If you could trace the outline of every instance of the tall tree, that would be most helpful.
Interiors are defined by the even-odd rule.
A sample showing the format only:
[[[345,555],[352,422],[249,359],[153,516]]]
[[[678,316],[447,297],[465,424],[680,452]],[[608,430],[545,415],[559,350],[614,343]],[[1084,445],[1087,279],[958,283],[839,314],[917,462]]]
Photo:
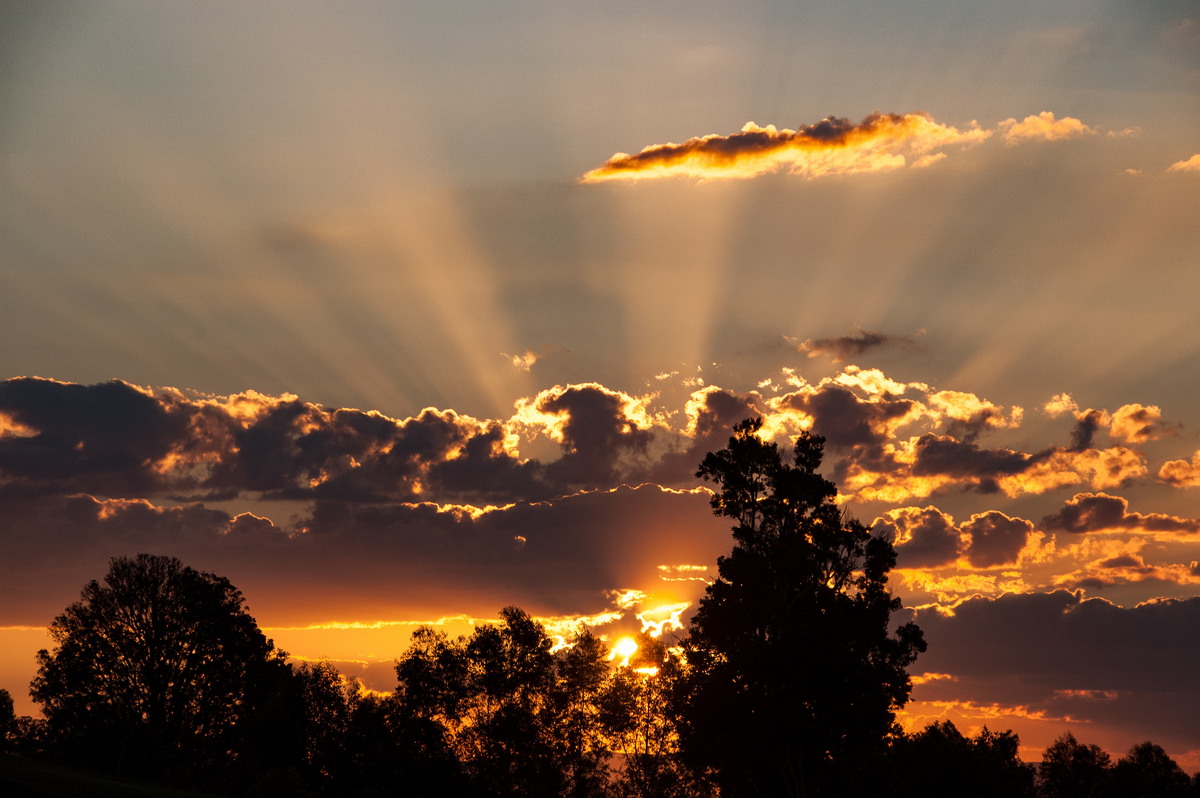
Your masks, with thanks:
[[[173,557],[141,555],[113,559],[103,582],[92,581],[83,588],[80,599],[54,619],[48,631],[57,645],[53,652],[38,651],[39,671],[31,686],[31,696],[42,704],[51,739],[77,759],[121,773],[217,771],[235,763],[248,744],[247,732],[263,726],[260,715],[268,707],[273,686],[290,674],[287,665],[247,611],[242,594],[225,578],[194,570]]]
[[[706,455],[696,475],[717,484],[711,503],[715,513],[734,520],[732,553],[718,559],[719,578],[707,589],[683,643],[688,669],[680,684],[678,709],[682,747],[695,767],[714,772],[724,797],[853,795],[856,766],[882,752],[885,740],[895,729],[894,712],[906,703],[911,687],[906,670],[925,646],[921,630],[909,622],[893,632],[890,619],[901,603],[887,590],[887,577],[896,560],[892,544],[843,514],[835,503],[836,487],[818,474],[824,439],[804,432],[796,439],[792,464],[785,463],[777,444],[760,439],[761,419],[739,422],[726,448]]]

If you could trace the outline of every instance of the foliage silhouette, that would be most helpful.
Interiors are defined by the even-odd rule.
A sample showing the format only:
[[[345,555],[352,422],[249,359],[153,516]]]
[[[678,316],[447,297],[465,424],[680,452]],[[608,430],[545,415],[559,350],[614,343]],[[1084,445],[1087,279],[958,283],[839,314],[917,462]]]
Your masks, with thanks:
[[[719,579],[708,588],[683,643],[688,665],[678,694],[683,748],[695,768],[714,770],[723,797],[852,795],[861,763],[883,754],[887,738],[895,731],[894,712],[906,703],[911,686],[905,669],[925,647],[921,630],[909,622],[892,634],[888,622],[901,603],[887,591],[887,576],[896,559],[891,543],[841,513],[834,501],[836,487],[818,474],[824,439],[804,432],[795,441],[793,464],[786,464],[776,443],[760,440],[761,419],[739,422],[725,449],[706,455],[696,475],[717,483],[712,505],[715,513],[733,519],[733,550],[718,560]]]
[[[445,634],[426,627],[415,631],[410,648],[397,665],[397,698],[401,717],[428,741],[427,754],[432,759],[451,757],[477,794],[483,796],[583,796],[596,794],[608,782],[609,734],[603,726],[600,708],[611,679],[606,647],[589,633],[580,634],[571,648],[557,655],[552,652],[553,643],[542,626],[517,607],[501,610],[502,624],[479,626],[469,638],[449,639]]]
[[[1042,798],[1098,798],[1107,794],[1109,787],[1109,771],[1112,765],[1111,757],[1097,745],[1085,745],[1079,741],[1068,731],[1053,742],[1043,753],[1042,761],[1037,766],[1038,795]]]
[[[8,750],[14,741],[17,729],[17,720],[14,709],[14,704],[11,694],[5,689],[0,688],[0,753]]]
[[[965,737],[950,721],[932,723],[921,732],[900,737],[893,741],[889,756],[892,798],[918,798],[959,795],[975,798],[1023,798],[1034,796],[1033,769],[1019,759],[1019,738],[1011,731],[996,733],[985,728],[972,738]]]
[[[253,751],[260,769],[265,765],[264,739],[252,739],[255,730],[277,723],[255,722],[271,710],[271,693],[291,671],[248,613],[242,595],[225,578],[187,568],[175,558],[140,554],[133,558],[114,558],[103,582],[93,581],[84,587],[80,598],[52,621],[49,631],[57,646],[53,652],[38,651],[39,671],[31,686],[31,696],[43,706],[49,734],[61,752],[80,762],[121,774],[214,775],[228,770]]]
[[[1110,795],[1125,798],[1186,798],[1194,793],[1192,781],[1174,760],[1170,758],[1162,747],[1147,741],[1135,746],[1117,762],[1112,772]]]

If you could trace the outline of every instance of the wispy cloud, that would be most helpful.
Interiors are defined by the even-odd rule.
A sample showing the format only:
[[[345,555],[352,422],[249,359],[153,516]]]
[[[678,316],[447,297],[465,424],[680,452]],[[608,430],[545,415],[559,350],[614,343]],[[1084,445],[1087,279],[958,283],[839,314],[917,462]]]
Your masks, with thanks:
[[[876,349],[899,345],[909,347],[916,346],[910,338],[891,335],[876,331],[856,330],[842,336],[813,339],[809,338],[794,344],[798,350],[811,358],[827,356],[835,362],[842,362],[862,355]]]
[[[671,177],[712,178],[748,178],[775,172],[789,172],[809,179],[829,175],[874,172],[903,168],[913,160],[926,166],[933,151],[947,146],[975,144],[989,137],[992,133],[973,125],[964,129],[940,123],[924,112],[902,113],[875,113],[858,122],[832,116],[794,130],[749,122],[737,134],[694,137],[684,142],[652,145],[635,154],[619,153],[582,177],[583,182]]]

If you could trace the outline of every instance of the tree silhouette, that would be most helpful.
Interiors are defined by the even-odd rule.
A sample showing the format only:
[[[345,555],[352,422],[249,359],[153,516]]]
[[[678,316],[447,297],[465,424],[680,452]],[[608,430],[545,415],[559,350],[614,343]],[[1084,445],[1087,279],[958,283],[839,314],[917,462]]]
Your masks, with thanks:
[[[14,708],[14,703],[10,693],[5,689],[0,688],[0,752],[8,751],[14,741],[17,729],[17,721]]]
[[[422,741],[430,763],[451,755],[478,796],[554,796],[595,794],[607,780],[608,734],[599,726],[602,716],[595,706],[609,679],[605,648],[587,632],[568,651],[552,654],[553,643],[542,626],[517,607],[508,607],[501,611],[502,624],[479,626],[469,638],[449,639],[445,634],[426,627],[414,631],[411,646],[397,665],[399,718],[409,733]]]
[[[1110,780],[1111,757],[1098,746],[1082,744],[1068,731],[1054,741],[1043,753],[1043,757],[1037,768],[1038,795],[1042,798],[1098,798],[1108,793]]]
[[[680,658],[659,639],[643,634],[638,637],[638,648],[626,667],[619,667],[612,672],[610,686],[601,697],[602,725],[612,737],[612,747],[621,754],[614,785],[615,794],[624,798],[702,798],[713,794],[711,785],[688,768],[680,756],[678,728],[672,712],[672,697],[677,688],[682,669]]]
[[[1023,798],[1034,795],[1033,769],[1019,759],[1019,738],[1011,731],[996,733],[985,728],[973,738],[966,737],[949,721],[932,723],[919,733],[896,738],[893,743],[891,753],[891,794],[895,798],[924,798],[928,796],[971,796],[975,798]]]
[[[714,770],[723,797],[851,795],[855,790],[855,768],[871,756],[882,756],[886,737],[894,731],[894,711],[906,703],[911,686],[905,669],[925,647],[921,630],[910,622],[891,633],[890,618],[901,603],[887,591],[887,576],[896,559],[891,543],[841,513],[834,501],[836,487],[818,474],[824,439],[804,432],[795,441],[793,464],[786,464],[776,444],[760,440],[761,419],[739,422],[725,449],[706,455],[696,475],[717,483],[712,503],[715,514],[734,519],[732,552],[718,560],[719,579],[708,587],[683,643],[688,667],[679,692],[680,729],[685,753],[696,768]]]
[[[211,775],[234,764],[250,746],[255,717],[268,707],[272,686],[291,672],[245,608],[242,594],[224,578],[195,570],[170,557],[141,554],[113,559],[103,582],[92,581],[83,588],[80,599],[53,620],[48,632],[57,645],[53,652],[38,651],[39,671],[31,686],[31,696],[42,705],[51,739],[76,761],[102,767],[118,773],[204,773]]]
[[[1192,781],[1174,760],[1170,758],[1162,747],[1147,741],[1135,746],[1116,763],[1111,775],[1112,786],[1109,794],[1123,798],[1185,798],[1192,794]]]

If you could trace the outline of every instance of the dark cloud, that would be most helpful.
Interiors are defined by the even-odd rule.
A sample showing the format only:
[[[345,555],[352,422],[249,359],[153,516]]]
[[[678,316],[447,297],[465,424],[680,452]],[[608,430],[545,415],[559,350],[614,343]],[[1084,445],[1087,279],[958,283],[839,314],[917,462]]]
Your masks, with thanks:
[[[975,567],[985,568],[1015,563],[1033,530],[1033,524],[1025,519],[1010,517],[998,511],[989,511],[972,517],[961,525],[961,530],[967,538],[966,559]]]
[[[1071,433],[1069,451],[1080,452],[1092,448],[1095,435],[1098,430],[1105,422],[1105,414],[1098,410],[1091,409],[1078,415],[1076,424]]]
[[[23,488],[32,491],[74,492],[84,491],[118,495],[154,490],[162,481],[152,466],[168,455],[188,431],[186,416],[130,385],[119,381],[87,386],[34,378],[19,378],[0,382],[0,411],[26,430],[21,435],[0,435],[0,475],[8,489]]]
[[[707,493],[677,492],[645,486],[571,495],[548,501],[519,503],[487,511],[430,504],[325,501],[288,505],[296,517],[285,524],[270,517],[284,512],[278,503],[235,515],[199,504],[159,507],[142,500],[105,500],[83,495],[0,502],[0,537],[6,549],[0,567],[5,600],[0,606],[0,625],[42,623],[76,597],[80,586],[103,571],[110,556],[144,551],[169,553],[199,567],[229,576],[261,612],[268,612],[274,620],[325,617],[349,604],[359,613],[372,606],[382,614],[414,611],[487,613],[512,602],[539,612],[594,612],[604,608],[607,589],[659,585],[658,564],[710,563],[729,546],[728,523],[712,515]]]
[[[974,443],[960,441],[951,437],[928,434],[920,437],[916,444],[912,473],[919,476],[929,476],[942,475],[960,479],[972,480],[984,493],[998,490],[995,481],[998,477],[1022,473],[1038,460],[1040,456],[1004,449],[984,449]]]
[[[1101,599],[1082,599],[1079,593],[1058,591],[1046,594],[1009,594],[996,598],[974,598],[961,603],[949,617],[932,610],[916,613],[930,647],[917,663],[921,670],[954,675],[955,682],[933,682],[921,687],[920,700],[971,695],[975,701],[1040,708],[1088,722],[1094,733],[1110,722],[1131,739],[1152,739],[1173,750],[1187,750],[1195,745],[1195,707],[1200,705],[1200,683],[1195,678],[1195,663],[1200,660],[1200,598],[1155,601],[1125,608]],[[1114,699],[1090,703],[1070,700],[1068,691],[1107,691]]]
[[[928,568],[946,565],[957,561],[960,544],[960,536],[950,517],[933,507],[927,507],[923,509],[910,508],[894,511],[887,518],[876,519],[872,530],[888,535],[895,543],[899,568]]]
[[[536,407],[539,412],[563,417],[562,436],[564,455],[549,467],[551,472],[561,483],[571,486],[591,486],[621,480],[621,465],[632,460],[644,459],[653,436],[648,430],[643,430],[627,415],[622,396],[595,384],[569,386],[563,390],[543,393]]]
[[[797,350],[808,354],[809,357],[826,356],[837,362],[841,362],[858,357],[872,350],[896,345],[911,347],[916,345],[910,338],[893,336],[874,331],[861,330],[844,336],[827,338],[807,339],[797,345]]]
[[[1158,513],[1144,514],[1128,511],[1128,501],[1122,498],[1102,493],[1080,493],[1065,502],[1061,510],[1042,519],[1040,526],[1047,531],[1054,532],[1085,533],[1106,530],[1135,529],[1154,531],[1193,533],[1200,532],[1200,519],[1182,518]]]

